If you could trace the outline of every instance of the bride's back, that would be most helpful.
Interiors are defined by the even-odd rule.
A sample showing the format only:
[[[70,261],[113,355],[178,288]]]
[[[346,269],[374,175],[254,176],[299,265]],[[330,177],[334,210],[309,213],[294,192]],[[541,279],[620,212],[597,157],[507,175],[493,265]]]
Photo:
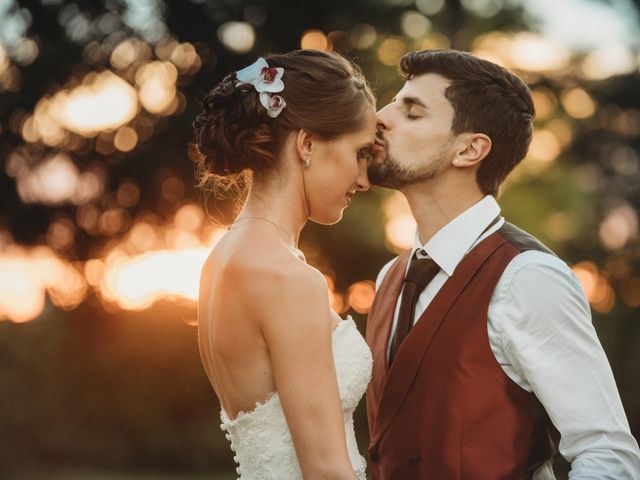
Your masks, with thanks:
[[[290,272],[294,276],[302,264],[272,231],[274,226],[247,224],[235,227],[224,236],[210,254],[201,272],[198,312],[199,340],[200,354],[208,377],[224,409],[234,418],[240,411],[248,411],[255,407],[255,402],[262,402],[275,388],[268,348],[255,313],[257,304],[265,299],[260,298],[261,282],[274,273]]]

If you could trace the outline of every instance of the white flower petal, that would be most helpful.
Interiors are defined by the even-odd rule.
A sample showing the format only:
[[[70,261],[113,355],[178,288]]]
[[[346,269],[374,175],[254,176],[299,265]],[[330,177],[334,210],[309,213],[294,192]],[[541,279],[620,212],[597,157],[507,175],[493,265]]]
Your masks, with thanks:
[[[268,110],[270,109],[271,98],[271,94],[267,92],[261,92],[259,96],[260,103]]]
[[[274,118],[277,117],[286,106],[286,104],[285,99],[278,95],[274,95],[271,99],[271,102],[272,106],[268,109],[268,113],[270,117]],[[277,106],[277,107],[272,104],[274,104],[276,100],[280,102],[279,106]]]
[[[263,81],[260,85],[256,85],[256,89],[260,92],[270,92],[275,93],[280,92],[284,90],[284,84],[282,80],[278,80],[268,83]]]
[[[261,80],[261,75],[262,69],[266,67],[268,68],[268,64],[264,58],[260,57],[252,64],[236,72],[236,77],[240,82],[245,83],[251,83],[255,85],[254,80]]]

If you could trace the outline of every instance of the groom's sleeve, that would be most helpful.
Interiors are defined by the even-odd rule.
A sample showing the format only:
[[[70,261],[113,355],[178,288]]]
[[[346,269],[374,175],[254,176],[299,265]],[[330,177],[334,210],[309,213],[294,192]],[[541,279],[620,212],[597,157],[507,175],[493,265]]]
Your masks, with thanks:
[[[623,480],[640,478],[640,452],[636,441],[631,434],[629,426],[609,363],[592,323],[589,303],[576,276],[564,262],[550,255],[535,252],[519,255],[505,272],[507,278],[499,284],[494,295],[496,307],[490,312],[502,345],[504,358],[509,365],[503,368],[507,372],[509,368],[518,375],[520,385],[536,395],[561,435],[559,451],[572,465],[569,479],[574,480],[598,479]]]

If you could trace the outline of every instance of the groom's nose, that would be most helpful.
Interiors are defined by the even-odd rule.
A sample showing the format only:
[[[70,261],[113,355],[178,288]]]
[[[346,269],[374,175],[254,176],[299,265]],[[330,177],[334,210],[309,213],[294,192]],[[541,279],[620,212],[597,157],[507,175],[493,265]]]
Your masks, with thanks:
[[[377,130],[388,130],[390,126],[388,105],[378,111],[376,115],[377,123]]]

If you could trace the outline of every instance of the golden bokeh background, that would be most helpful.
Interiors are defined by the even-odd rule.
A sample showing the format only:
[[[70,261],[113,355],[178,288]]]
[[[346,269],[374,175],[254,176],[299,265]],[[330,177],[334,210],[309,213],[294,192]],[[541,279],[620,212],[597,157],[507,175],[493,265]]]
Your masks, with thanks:
[[[401,86],[397,66],[402,55],[413,49],[459,48],[504,65],[522,76],[531,87],[537,112],[533,141],[527,158],[508,179],[499,200],[507,219],[532,232],[562,256],[577,274],[592,306],[596,328],[611,362],[634,434],[640,431],[639,365],[640,251],[638,224],[640,165],[640,31],[637,5],[627,0],[606,2],[575,0],[555,4],[547,0],[394,0],[313,2],[232,0],[108,0],[88,4],[58,1],[0,2],[0,372],[0,437],[8,447],[0,450],[0,473],[3,477],[64,478],[233,478],[233,461],[217,425],[217,404],[199,364],[195,340],[196,302],[200,267],[233,218],[234,203],[197,192],[188,147],[192,123],[202,97],[224,74],[247,65],[266,52],[303,48],[340,51],[360,64],[383,107]],[[375,189],[357,197],[341,223],[335,227],[307,226],[300,242],[308,260],[325,274],[333,308],[342,315],[352,313],[363,330],[378,270],[394,255],[412,245],[416,225],[405,199],[399,193]],[[363,405],[358,410],[357,429],[363,450],[367,440]],[[568,467],[559,462],[559,479]]]

